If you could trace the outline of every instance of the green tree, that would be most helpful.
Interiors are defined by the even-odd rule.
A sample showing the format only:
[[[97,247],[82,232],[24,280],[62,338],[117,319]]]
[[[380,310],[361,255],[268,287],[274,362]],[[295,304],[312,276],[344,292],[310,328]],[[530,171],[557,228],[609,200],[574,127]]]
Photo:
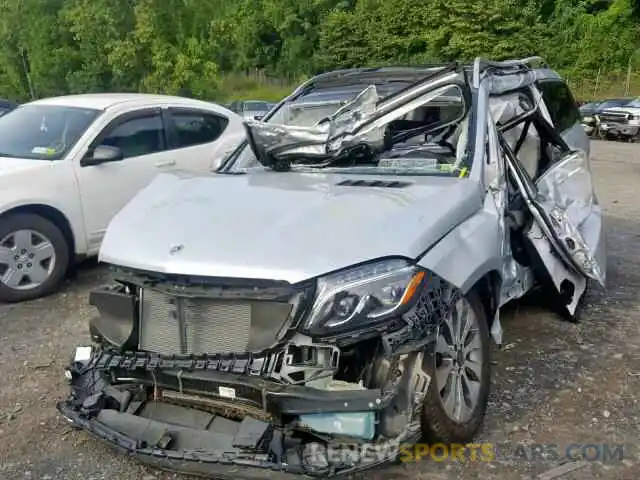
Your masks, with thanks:
[[[277,96],[287,89],[282,80],[293,82],[320,70],[382,64],[412,64],[436,61],[468,61],[477,56],[498,59],[539,54],[574,81],[592,82],[597,73],[626,72],[629,65],[635,68],[640,45],[640,3],[633,0],[383,0],[0,0],[0,96],[21,99],[77,92],[108,91],[191,92],[193,96],[214,99],[244,96],[238,89],[250,90],[253,95]]]

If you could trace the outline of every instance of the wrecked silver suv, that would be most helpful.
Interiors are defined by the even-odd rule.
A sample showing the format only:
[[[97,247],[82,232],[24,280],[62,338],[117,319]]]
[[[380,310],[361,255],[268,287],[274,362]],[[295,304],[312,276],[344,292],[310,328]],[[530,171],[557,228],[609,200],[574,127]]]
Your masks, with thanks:
[[[71,396],[57,407],[73,424],[152,465],[173,470],[226,477],[256,478],[278,472],[324,477],[345,474],[397,459],[402,445],[420,441],[459,443],[471,440],[483,421],[490,385],[490,337],[501,343],[499,308],[537,287],[570,319],[577,315],[589,278],[604,286],[606,265],[602,212],[593,189],[588,157],[589,143],[579,122],[565,122],[568,106],[554,103],[553,89],[567,86],[536,58],[497,63],[478,60],[471,66],[354,69],[323,74],[308,81],[272,110],[263,122],[246,121],[247,140],[210,175],[177,172],[160,175],[113,219],[101,249],[101,260],[114,267],[114,283],[91,293],[91,302],[101,313],[89,325],[95,345],[78,348],[66,373],[71,385]]]

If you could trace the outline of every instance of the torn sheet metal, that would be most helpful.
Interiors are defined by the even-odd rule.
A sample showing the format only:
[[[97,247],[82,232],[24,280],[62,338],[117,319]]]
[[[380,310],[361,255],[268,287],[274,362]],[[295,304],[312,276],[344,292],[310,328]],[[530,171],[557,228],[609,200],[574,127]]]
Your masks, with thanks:
[[[537,202],[547,213],[550,219],[555,233],[583,274],[604,286],[605,282],[605,270],[597,263],[594,253],[598,246],[588,244],[584,237],[600,240],[599,231],[593,235],[584,230],[595,226],[601,229],[601,222],[588,222],[590,216],[600,213],[600,209],[594,209],[594,191],[586,153],[577,151],[570,154],[540,177],[536,183],[538,194]]]
[[[276,124],[250,120],[244,121],[250,145],[260,162],[267,166],[271,166],[278,161],[291,161],[295,158],[305,162],[317,162],[328,161],[360,147],[367,153],[376,154],[390,149],[393,145],[389,124],[441,96],[461,103],[460,118],[449,119],[443,122],[433,121],[433,129],[441,129],[460,120],[466,113],[466,108],[461,87],[445,82],[450,76],[445,76],[440,78],[427,80],[399,93],[381,99],[375,85],[370,85],[332,114],[311,126],[300,126]],[[430,125],[427,121],[420,129],[420,133],[427,133]],[[455,79],[455,74],[451,74],[451,80]]]
[[[592,248],[597,249],[598,245],[587,245],[577,226],[572,223],[572,218],[580,219],[581,206],[587,203],[593,194],[593,190],[586,185],[584,176],[580,177],[580,171],[585,152],[572,152],[564,157],[560,162],[554,165],[538,180],[538,184],[534,187],[518,162],[507,157],[507,165],[535,221],[527,234],[561,297],[571,294],[567,308],[572,316],[586,288],[586,278],[594,278],[603,284],[604,278],[597,263],[593,259]],[[567,200],[563,201],[564,195],[570,195],[577,190],[581,196],[577,200],[579,207],[573,209]],[[601,231],[591,237],[597,244],[604,236]],[[595,223],[602,229],[602,222]],[[574,209],[573,216],[567,213]],[[600,215],[598,210],[594,215]]]
[[[566,306],[567,311],[573,316],[586,289],[586,278],[582,275],[566,267],[564,263],[558,260],[553,254],[553,248],[552,244],[547,237],[543,234],[539,224],[534,223],[527,236],[531,241],[534,247],[539,254],[542,262],[545,268],[548,272],[555,287],[558,292],[563,292],[565,282],[570,282],[574,288],[572,294],[571,300]]]
[[[491,95],[500,95],[532,85],[536,79],[536,73],[532,69],[521,73],[502,76],[495,75],[491,76],[489,84],[489,90]]]
[[[340,146],[339,142],[335,142],[340,137],[371,117],[375,112],[379,97],[375,86],[371,85],[365,89],[353,99],[337,109],[335,113],[321,120],[312,126],[305,126],[274,124],[248,120],[245,124],[252,148],[256,151],[257,158],[274,157],[280,159],[304,158],[308,161],[314,159],[321,161],[330,158]],[[333,148],[329,148],[332,138],[334,142]]]
[[[514,299],[522,297],[531,287],[534,283],[534,278],[532,270],[517,262],[513,255],[510,242],[511,231],[506,221],[504,213],[508,205],[506,177],[506,167],[498,142],[495,121],[502,119],[509,118],[509,114],[516,115],[516,110],[507,108],[508,102],[496,98],[491,100],[487,121],[489,126],[488,131],[489,160],[485,169],[485,178],[488,184],[488,190],[497,212],[501,212],[498,216],[498,225],[501,240],[500,251],[502,262],[501,276],[502,280],[499,304],[501,306]],[[492,333],[495,340],[497,334]]]
[[[326,142],[328,134],[329,124],[327,123],[311,127],[304,127],[289,125],[270,124],[247,119],[245,125],[254,148],[259,159],[261,153],[276,154],[280,157],[295,156],[326,156]]]
[[[491,331],[490,331],[492,338],[497,345],[502,345],[503,341],[503,330],[501,325],[500,316],[500,308],[497,308],[495,314],[494,319],[491,325]]]

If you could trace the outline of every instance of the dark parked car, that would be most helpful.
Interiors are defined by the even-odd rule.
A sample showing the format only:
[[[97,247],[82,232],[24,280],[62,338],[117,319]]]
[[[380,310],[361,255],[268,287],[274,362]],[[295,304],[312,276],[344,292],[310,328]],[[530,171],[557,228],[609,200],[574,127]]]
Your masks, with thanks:
[[[592,116],[596,112],[598,108],[603,102],[604,101],[596,101],[592,102],[589,102],[584,104],[579,107],[580,112],[583,117],[586,116]]]
[[[18,104],[9,100],[4,99],[0,99],[0,116],[2,116],[16,108]]]

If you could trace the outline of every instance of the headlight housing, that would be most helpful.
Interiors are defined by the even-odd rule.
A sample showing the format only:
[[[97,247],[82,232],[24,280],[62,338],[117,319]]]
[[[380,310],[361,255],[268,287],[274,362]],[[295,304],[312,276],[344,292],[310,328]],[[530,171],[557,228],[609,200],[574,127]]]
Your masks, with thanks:
[[[591,116],[586,116],[582,118],[582,122],[587,123],[591,123],[595,121],[595,118]]]
[[[347,269],[318,279],[314,304],[304,323],[303,329],[311,335],[331,335],[370,327],[383,321],[401,314],[412,306],[416,293],[420,291],[427,277],[425,271],[402,259],[394,259],[374,262]]]

